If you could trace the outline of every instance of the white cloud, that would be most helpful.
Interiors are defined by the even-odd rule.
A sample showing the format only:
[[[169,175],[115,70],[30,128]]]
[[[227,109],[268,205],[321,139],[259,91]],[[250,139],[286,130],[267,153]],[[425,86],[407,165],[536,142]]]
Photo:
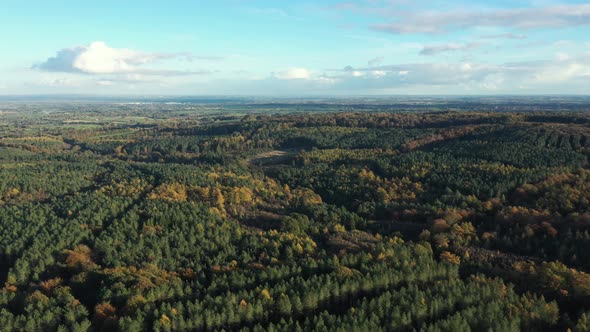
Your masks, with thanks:
[[[506,33],[501,33],[503,34],[487,35],[480,37],[482,39],[525,39],[528,37],[527,36],[522,34]]]
[[[370,72],[372,76],[377,77],[382,77],[386,75],[386,72],[381,70],[374,70]]]
[[[382,56],[378,57],[377,57],[368,61],[368,66],[371,67],[378,66],[382,64],[384,60],[384,57]]]
[[[574,42],[571,40],[559,40],[551,44],[555,47],[560,47],[571,46]]]
[[[455,51],[462,51],[471,49],[476,48],[480,46],[480,44],[474,43],[465,44],[447,43],[448,44],[427,45],[421,50],[420,55],[435,55],[441,53]]]
[[[554,92],[570,88],[578,92],[580,87],[590,83],[590,55],[583,55],[559,54],[552,60],[508,63],[495,65],[472,62],[446,63],[414,63],[362,68],[355,68],[348,66],[340,70],[332,71],[333,87],[335,91],[391,91],[391,89],[422,88],[424,92],[432,89],[439,88],[449,91],[455,89],[464,89],[471,91],[489,92],[526,93],[543,91]]]
[[[127,49],[117,49],[109,47],[103,42],[94,42],[87,47],[82,49],[73,60],[72,67],[86,73],[99,74],[124,73],[132,72],[137,70],[137,66],[144,64],[149,63],[154,61],[154,57],[149,54],[143,54]]]
[[[458,28],[485,27],[508,27],[524,29],[547,28],[554,28],[590,25],[590,4],[565,4],[531,8],[524,8],[473,10],[459,9],[443,12],[427,11],[406,13],[402,16],[393,15],[393,21],[389,23],[376,24],[371,27],[375,30],[397,34],[409,34],[416,33],[435,34]]]
[[[71,75],[63,74],[44,74],[39,77],[33,82],[25,82],[24,84],[29,88],[50,88],[53,90],[61,88],[66,89],[72,89],[80,87],[84,84],[84,79],[76,77]]]
[[[559,61],[566,61],[570,59],[570,56],[566,53],[562,52],[558,52],[557,54],[556,52],[555,58]]]
[[[109,80],[98,80],[97,83],[98,85],[103,86],[111,86],[116,84],[116,82]]]
[[[39,83],[44,86],[53,87],[65,87],[76,86],[78,83],[74,80],[70,78],[43,78]]]
[[[306,80],[311,79],[312,75],[311,71],[307,69],[303,68],[288,68],[288,69],[275,73],[274,76],[275,77],[279,79],[286,80],[295,80],[297,79],[302,80]]]
[[[218,59],[214,57],[197,57],[187,53],[156,53],[142,52],[124,48],[113,48],[101,41],[97,41],[85,46],[80,46],[63,49],[57,52],[56,56],[49,58],[41,64],[34,65],[33,68],[46,71],[55,72],[62,72],[92,74],[125,74],[140,73],[146,75],[189,75],[210,73],[207,71],[192,71],[158,70],[145,68],[145,65],[153,64],[159,61],[171,59],[181,59],[189,61],[196,59]]]
[[[549,84],[582,81],[586,81],[586,84],[590,83],[588,80],[590,73],[590,63],[586,62],[586,63],[573,59],[573,60],[568,57],[567,59],[559,60],[555,63],[551,63],[539,69],[534,75],[534,83]]]

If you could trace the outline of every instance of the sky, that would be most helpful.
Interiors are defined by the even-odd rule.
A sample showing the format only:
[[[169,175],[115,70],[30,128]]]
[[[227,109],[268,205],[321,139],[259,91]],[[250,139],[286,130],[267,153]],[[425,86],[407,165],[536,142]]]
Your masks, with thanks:
[[[404,95],[590,94],[590,1],[505,0],[491,1],[362,0],[290,1],[275,0],[153,1],[145,0],[53,1],[1,0],[0,21],[0,95],[60,94],[111,95],[216,95],[305,96]]]

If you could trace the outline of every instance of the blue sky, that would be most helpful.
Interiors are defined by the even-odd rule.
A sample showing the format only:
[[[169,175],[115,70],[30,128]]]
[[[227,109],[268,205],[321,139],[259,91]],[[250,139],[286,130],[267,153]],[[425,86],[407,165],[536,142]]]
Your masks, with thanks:
[[[21,1],[4,0],[0,14],[0,35],[3,45],[0,55],[0,95],[16,94],[238,95],[296,96],[321,95],[471,94],[590,94],[590,3],[582,1],[425,1],[420,0],[268,1],[227,0],[207,1]]]

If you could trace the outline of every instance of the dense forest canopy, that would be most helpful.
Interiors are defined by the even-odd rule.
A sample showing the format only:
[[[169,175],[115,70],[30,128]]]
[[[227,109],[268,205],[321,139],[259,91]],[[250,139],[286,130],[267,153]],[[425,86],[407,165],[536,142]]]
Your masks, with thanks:
[[[498,105],[484,99],[479,102],[458,100],[397,104],[323,101],[314,103],[192,103],[46,103],[28,104],[17,102],[0,106],[0,331],[307,331],[439,331],[590,330],[590,219],[590,115],[579,111],[588,104],[520,103],[508,99]]]

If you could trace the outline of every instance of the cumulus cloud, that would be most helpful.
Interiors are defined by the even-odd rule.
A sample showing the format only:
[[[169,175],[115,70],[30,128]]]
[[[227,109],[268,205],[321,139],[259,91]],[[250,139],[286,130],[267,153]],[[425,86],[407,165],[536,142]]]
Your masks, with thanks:
[[[96,41],[86,46],[80,46],[62,49],[54,56],[39,64],[33,66],[33,68],[45,71],[56,72],[78,73],[91,74],[129,74],[138,73],[146,75],[184,75],[205,74],[209,71],[190,71],[160,70],[145,68],[145,65],[149,65],[163,60],[176,59],[191,61],[198,59],[219,59],[214,57],[198,57],[188,53],[153,53],[137,51],[125,48],[112,48],[105,43],[100,41]]]
[[[414,33],[435,34],[444,32],[454,28],[485,27],[508,27],[524,29],[545,28],[554,28],[590,25],[590,4],[564,4],[533,8],[521,8],[486,10],[467,10],[461,9],[442,12],[436,12],[432,11],[407,13],[407,15],[396,17],[394,22],[373,25],[372,29],[395,34],[410,34]]]
[[[311,71],[307,69],[303,68],[289,68],[285,70],[284,70],[274,73],[274,77],[283,80],[306,80],[311,79],[312,75]]]
[[[422,47],[424,48],[420,51],[420,55],[435,55],[441,53],[455,51],[462,51],[471,49],[476,48],[480,46],[480,44],[474,43],[464,44],[449,43],[445,44],[429,45]]]

